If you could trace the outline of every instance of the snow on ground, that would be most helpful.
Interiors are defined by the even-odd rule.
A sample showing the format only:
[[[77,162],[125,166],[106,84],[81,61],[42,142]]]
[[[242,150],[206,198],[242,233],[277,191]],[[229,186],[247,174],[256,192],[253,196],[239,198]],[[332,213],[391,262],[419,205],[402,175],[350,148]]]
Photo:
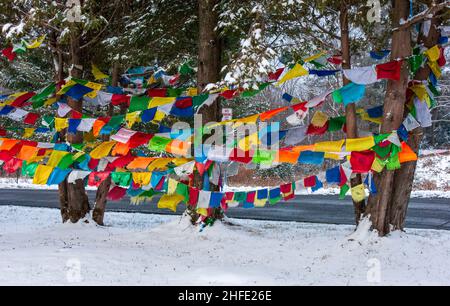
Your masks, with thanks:
[[[445,268],[450,265],[450,231],[410,230],[406,233],[395,233],[387,238],[378,238],[375,234],[367,232],[367,223],[355,234],[351,226],[342,226],[244,220],[231,220],[234,226],[218,224],[201,232],[189,226],[186,219],[170,216],[112,213],[106,214],[108,227],[97,227],[92,224],[60,224],[59,210],[34,208],[0,207],[0,285],[24,284],[29,285],[234,285],[450,285],[450,270]]]

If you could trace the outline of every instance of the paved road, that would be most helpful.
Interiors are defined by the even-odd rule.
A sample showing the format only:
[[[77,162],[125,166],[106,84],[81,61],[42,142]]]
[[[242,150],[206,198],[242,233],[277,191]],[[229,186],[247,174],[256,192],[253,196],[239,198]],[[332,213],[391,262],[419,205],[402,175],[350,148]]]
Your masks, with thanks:
[[[353,211],[350,197],[342,201],[335,196],[307,195],[309,196],[298,196],[293,200],[273,206],[267,206],[262,209],[256,208],[252,209],[234,208],[230,209],[226,216],[237,218],[282,221],[291,221],[336,224],[353,224]],[[430,199],[412,199],[408,212],[407,227],[416,228],[441,229],[450,230],[450,199],[428,198]],[[58,208],[59,204],[57,191],[49,190],[32,190],[2,189],[0,199],[0,205]],[[151,203],[147,203],[137,206],[129,205],[129,199],[125,199],[119,202],[109,202],[107,207],[108,211],[123,212],[131,212],[165,214],[173,214],[172,212],[156,208],[157,197]],[[94,192],[88,191],[92,204],[95,197]],[[184,210],[184,206],[180,205],[177,214],[181,214]]]

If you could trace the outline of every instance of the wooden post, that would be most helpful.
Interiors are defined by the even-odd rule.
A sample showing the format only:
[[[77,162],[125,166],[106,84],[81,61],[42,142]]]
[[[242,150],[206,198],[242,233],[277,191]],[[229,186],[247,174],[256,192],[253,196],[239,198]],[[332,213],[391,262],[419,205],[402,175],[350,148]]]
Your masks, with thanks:
[[[390,213],[390,222],[394,230],[403,230],[405,222],[407,210],[412,189],[417,162],[413,161],[402,164],[401,169],[395,171],[394,188],[392,195],[392,209]],[[427,37],[422,34],[419,38],[419,43],[423,43],[426,48],[430,48],[434,46],[438,43],[440,37],[440,33],[437,27],[442,23],[437,17],[431,19],[431,26]],[[423,128],[417,128],[409,134],[408,144],[414,152],[418,153],[420,144],[423,137]],[[417,72],[414,79],[420,81],[427,80],[430,73],[430,69],[428,65],[424,65]],[[407,109],[405,113],[406,115],[409,111]]]
[[[388,80],[387,90],[384,103],[383,120],[381,127],[381,133],[390,133],[399,128],[403,120],[404,107],[405,103],[409,72],[407,63],[403,62],[400,81]],[[374,229],[378,230],[379,236],[385,236],[390,232],[389,219],[391,204],[390,200],[392,195],[394,180],[394,171],[389,171],[385,169],[375,181],[377,185],[378,194],[369,196],[369,203],[370,209],[368,209]],[[411,37],[410,28],[394,31],[392,39],[392,45],[391,60],[407,57],[411,55]],[[407,0],[395,0],[393,9],[394,11],[394,18],[393,22],[394,26],[400,25],[402,20],[407,20],[409,13],[409,8],[410,2]]]
[[[341,39],[341,43],[342,61],[343,59],[342,68],[345,69],[351,69],[350,39],[349,34],[348,9],[347,2],[342,0],[340,8],[340,19]],[[345,107],[346,127],[346,134],[347,138],[358,138],[358,133],[357,120],[356,107],[354,103],[350,103]],[[358,225],[362,215],[364,214],[365,206],[365,200],[358,202],[353,201],[356,225]],[[353,187],[362,184],[361,174],[357,174],[351,180],[351,186]],[[351,83],[344,75],[343,80],[344,85]]]

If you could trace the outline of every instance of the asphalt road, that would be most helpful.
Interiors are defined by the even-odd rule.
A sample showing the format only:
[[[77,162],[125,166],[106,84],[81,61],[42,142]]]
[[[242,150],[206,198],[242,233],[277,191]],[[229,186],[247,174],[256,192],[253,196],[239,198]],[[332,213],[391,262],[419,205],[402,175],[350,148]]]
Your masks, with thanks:
[[[350,198],[340,201],[337,196],[301,195],[288,202],[282,202],[274,206],[268,206],[261,208],[246,209],[242,208],[232,208],[228,211],[227,216],[235,218],[282,221],[290,221],[335,224],[354,224],[353,215],[353,209]],[[425,199],[417,198],[411,200],[407,218],[407,227],[414,228],[441,229],[450,230],[450,199],[429,198]],[[0,205],[25,206],[34,207],[59,208],[58,193],[54,190],[40,190],[2,189],[0,199]],[[147,203],[136,206],[128,204],[130,200],[126,198],[119,202],[108,202],[107,211],[137,213],[173,214],[171,211],[156,209],[157,197],[151,203]],[[88,194],[92,204],[96,193],[89,190]],[[184,205],[180,205],[177,214],[181,214],[184,210]]]

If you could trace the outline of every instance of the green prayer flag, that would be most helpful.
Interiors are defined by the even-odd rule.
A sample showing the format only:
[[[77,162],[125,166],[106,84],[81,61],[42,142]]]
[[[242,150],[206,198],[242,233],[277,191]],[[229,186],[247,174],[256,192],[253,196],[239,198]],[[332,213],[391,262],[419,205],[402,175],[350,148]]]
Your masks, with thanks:
[[[149,105],[150,99],[149,97],[145,96],[140,96],[142,97],[137,96],[133,96],[131,99],[130,103],[129,112],[130,113],[134,112],[139,111],[147,110]]]
[[[392,144],[387,145],[387,146],[382,147],[378,144],[374,146],[373,149],[379,157],[384,159],[391,151],[392,149]]]
[[[163,152],[165,151],[168,144],[172,141],[171,139],[158,136],[155,136],[150,140],[148,148],[153,151],[159,152]]]
[[[390,133],[388,134],[382,134],[374,135],[374,140],[375,144],[378,144],[383,141],[387,139],[391,134]]]
[[[108,126],[112,128],[113,129],[117,129],[123,123],[125,119],[125,115],[118,115],[111,117],[111,118],[109,122],[108,122],[106,126]]]
[[[193,105],[194,109],[196,109],[200,106],[209,98],[209,94],[202,94],[193,97]]]
[[[73,156],[72,154],[67,154],[62,158],[58,164],[58,168],[62,169],[63,170],[67,169],[74,163]]]
[[[233,201],[241,203],[245,202],[245,201],[247,197],[247,196],[246,192],[235,192],[234,194]]]
[[[190,67],[189,63],[185,63],[179,67],[179,73],[184,76],[186,75],[190,75],[194,73],[195,72],[193,68],[191,67]]]
[[[22,168],[22,175],[25,176],[33,177],[35,174],[37,168],[39,164],[37,163],[33,163],[29,164],[28,165],[26,161],[23,161]]]
[[[269,203],[270,205],[274,205],[281,201],[282,197],[280,195],[279,197],[271,198],[269,198]]]
[[[341,117],[331,118],[329,120],[328,131],[331,132],[342,130],[343,127],[346,121],[346,120],[345,116],[339,116]]]
[[[412,74],[417,74],[415,73],[419,70],[423,63],[423,58],[422,54],[418,54],[420,55],[416,55],[409,58],[409,63],[410,69]]]
[[[167,91],[167,96],[170,97],[179,97],[185,90],[185,88],[168,88]]]
[[[342,186],[340,192],[339,199],[343,200],[343,198],[344,200],[347,193],[350,189],[350,187],[346,184]]]
[[[176,189],[175,193],[184,197],[184,202],[187,203],[189,202],[189,193],[188,186],[184,184],[178,184]]]
[[[131,178],[132,176],[130,172],[112,172],[111,174],[111,178],[115,185],[122,187],[129,187],[130,185]]]
[[[343,103],[343,98],[341,94],[340,90],[337,90],[332,93],[332,97],[335,103]]]

